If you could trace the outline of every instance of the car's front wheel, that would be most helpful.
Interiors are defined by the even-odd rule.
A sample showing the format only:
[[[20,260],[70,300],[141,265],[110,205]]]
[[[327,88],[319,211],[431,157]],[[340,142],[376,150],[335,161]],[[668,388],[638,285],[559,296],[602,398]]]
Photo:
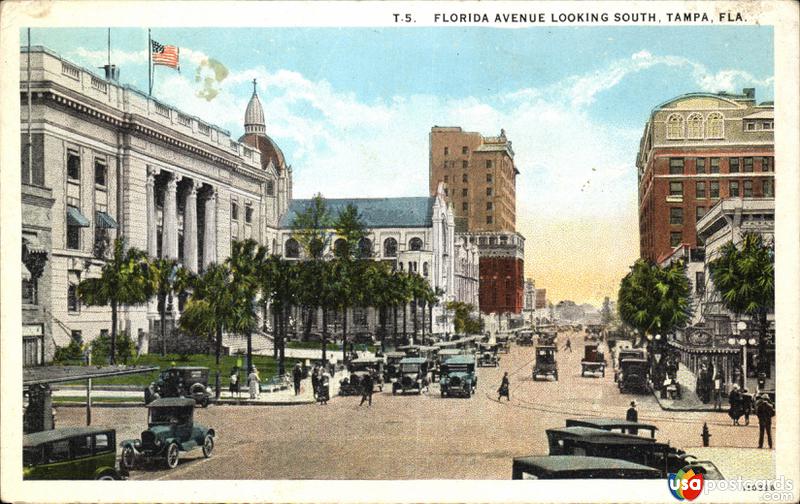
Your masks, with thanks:
[[[209,434],[205,435],[204,443],[202,449],[204,457],[209,458],[211,455],[214,448],[214,437]]]
[[[172,442],[167,448],[165,458],[165,462],[168,468],[173,469],[178,466],[179,454],[179,449],[177,443]]]
[[[121,463],[124,468],[128,470],[133,470],[135,463],[135,454],[134,449],[130,446],[125,446],[122,451],[121,458]]]
[[[108,471],[104,472],[97,476],[96,480],[101,481],[114,481],[118,479],[119,479],[116,474],[112,471]]]

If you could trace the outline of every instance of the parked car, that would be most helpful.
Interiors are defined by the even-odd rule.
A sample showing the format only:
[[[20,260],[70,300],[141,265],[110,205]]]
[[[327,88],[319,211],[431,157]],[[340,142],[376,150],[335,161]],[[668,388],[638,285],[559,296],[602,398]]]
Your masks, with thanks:
[[[499,362],[500,358],[498,355],[498,349],[497,345],[485,344],[481,344],[479,357],[478,358],[478,366],[483,367],[495,367],[499,366]]]
[[[622,361],[628,359],[646,359],[645,349],[624,348],[620,348],[617,355],[617,368],[621,367]]]
[[[373,390],[382,391],[383,387],[383,360],[372,357],[361,357],[350,361],[348,366],[349,376],[340,381],[340,395],[360,395],[362,392],[362,385],[364,378],[368,374],[372,376],[373,382]]]
[[[510,349],[510,341],[508,335],[496,335],[495,339],[497,346],[499,352],[505,353],[509,353]]]
[[[23,480],[122,480],[125,473],[117,469],[116,444],[116,429],[94,427],[68,427],[26,434],[23,437]]]
[[[553,331],[549,331],[547,332],[540,332],[537,337],[537,344],[541,346],[554,346],[557,338],[557,332]]]
[[[556,349],[555,346],[537,346],[535,352],[535,363],[532,372],[532,379],[537,380],[540,376],[542,377],[553,376],[556,381],[558,381],[558,368],[555,353]]]
[[[144,403],[148,404],[155,399],[173,397],[186,397],[193,398],[196,403],[206,407],[214,399],[212,390],[209,386],[209,369],[205,367],[174,366],[161,371],[160,376],[144,390]]]
[[[615,432],[631,434],[648,433],[650,438],[655,439],[655,431],[659,429],[654,425],[620,419],[587,417],[576,419],[566,419],[566,427],[586,427],[605,430]]]
[[[645,359],[627,358],[621,361],[617,382],[619,389],[622,393],[627,393],[633,391],[640,393],[648,393],[649,362]]]
[[[581,374],[582,378],[587,373],[591,373],[595,374],[600,373],[604,378],[605,374],[605,369],[606,363],[604,354],[599,350],[599,346],[596,344],[591,344],[587,343],[584,347],[584,356],[581,362],[581,368],[582,366]]]
[[[532,346],[534,343],[534,335],[533,331],[529,330],[521,330],[518,334],[516,339],[516,343],[521,346]]]
[[[384,354],[386,362],[384,369],[384,382],[391,382],[399,378],[399,362],[407,355],[403,352],[399,352],[395,351],[393,352],[387,352]]]
[[[122,466],[128,470],[133,469],[139,460],[149,461],[160,460],[169,468],[177,468],[180,452],[187,452],[201,447],[203,455],[207,458],[211,456],[215,443],[215,430],[194,423],[193,416],[195,403],[193,399],[183,398],[162,398],[152,401],[148,406],[148,428],[142,432],[140,439],[125,440],[120,445],[122,449]]]
[[[653,468],[623,460],[600,457],[578,456],[565,456],[542,456],[514,458],[512,466],[512,479],[518,480],[523,479],[657,479],[662,477],[661,471]]]
[[[396,394],[399,392],[404,393],[411,390],[421,393],[422,389],[427,387],[429,383],[428,377],[429,369],[429,360],[423,357],[406,357],[400,361],[400,378],[392,384],[392,393]]]
[[[462,396],[469,398],[475,392],[477,385],[477,376],[475,372],[475,361],[473,357],[462,355],[447,359],[441,366],[440,391],[441,397]]]

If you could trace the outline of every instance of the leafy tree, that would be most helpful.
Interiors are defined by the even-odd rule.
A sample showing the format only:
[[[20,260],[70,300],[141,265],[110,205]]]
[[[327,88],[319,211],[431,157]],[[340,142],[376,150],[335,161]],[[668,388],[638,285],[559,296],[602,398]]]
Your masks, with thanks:
[[[322,259],[325,250],[329,243],[331,236],[332,219],[324,197],[320,194],[316,194],[311,200],[309,205],[301,212],[296,214],[291,225],[293,236],[303,248],[309,257],[316,260]]]
[[[105,306],[110,305],[112,314],[109,359],[110,364],[116,364],[116,348],[118,309],[124,306],[142,304],[148,300],[150,293],[150,286],[148,282],[147,263],[146,253],[136,248],[129,248],[125,250],[123,239],[119,238],[114,241],[114,249],[112,257],[103,265],[100,277],[84,279],[78,286],[78,295],[82,302],[90,306]]]
[[[455,313],[454,318],[454,329],[457,334],[478,334],[482,332],[482,324],[480,319],[472,316],[475,309],[473,305],[462,302],[452,301],[447,303],[446,308]]]
[[[752,316],[756,321],[759,333],[758,347],[759,359],[759,371],[765,372],[767,364],[766,345],[768,326],[767,314],[774,309],[774,284],[775,280],[774,263],[774,243],[766,243],[759,234],[745,233],[739,247],[731,242],[723,246],[718,257],[709,263],[711,278],[726,307],[735,314]]]
[[[191,273],[180,265],[176,259],[159,258],[148,261],[147,270],[149,286],[148,290],[150,294],[156,296],[160,320],[161,355],[166,355],[166,314],[169,302],[173,296],[179,296],[188,289],[191,282]]]

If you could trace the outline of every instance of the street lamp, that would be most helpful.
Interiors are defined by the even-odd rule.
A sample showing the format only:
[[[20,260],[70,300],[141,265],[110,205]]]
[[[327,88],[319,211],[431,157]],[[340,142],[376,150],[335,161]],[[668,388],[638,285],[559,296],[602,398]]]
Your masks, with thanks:
[[[735,346],[737,345],[741,347],[742,363],[742,382],[744,387],[746,388],[747,368],[746,349],[748,345],[755,346],[757,342],[755,338],[752,337],[748,339],[743,336],[738,338],[732,337],[728,338],[728,345]],[[747,328],[746,322],[741,321],[736,325],[740,332]]]

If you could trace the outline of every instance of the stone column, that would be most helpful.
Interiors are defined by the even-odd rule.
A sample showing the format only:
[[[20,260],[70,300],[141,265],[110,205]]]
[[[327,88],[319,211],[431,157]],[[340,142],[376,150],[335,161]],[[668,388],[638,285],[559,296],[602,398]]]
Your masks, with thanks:
[[[162,240],[162,257],[173,259],[178,259],[178,235],[177,202],[176,196],[177,192],[177,186],[182,176],[173,173],[167,184],[165,195],[163,211]]]
[[[192,181],[186,197],[184,221],[184,264],[191,272],[198,273],[198,248],[197,209],[197,191],[200,187],[200,183],[196,181]]]
[[[216,204],[217,194],[214,189],[205,201],[204,208],[204,250],[203,265],[207,266],[217,260],[216,253],[217,240],[216,239]]]
[[[147,227],[147,252],[150,257],[157,257],[157,230],[158,224],[157,220],[155,194],[155,176],[159,173],[159,169],[155,167],[147,167],[146,193]]]

